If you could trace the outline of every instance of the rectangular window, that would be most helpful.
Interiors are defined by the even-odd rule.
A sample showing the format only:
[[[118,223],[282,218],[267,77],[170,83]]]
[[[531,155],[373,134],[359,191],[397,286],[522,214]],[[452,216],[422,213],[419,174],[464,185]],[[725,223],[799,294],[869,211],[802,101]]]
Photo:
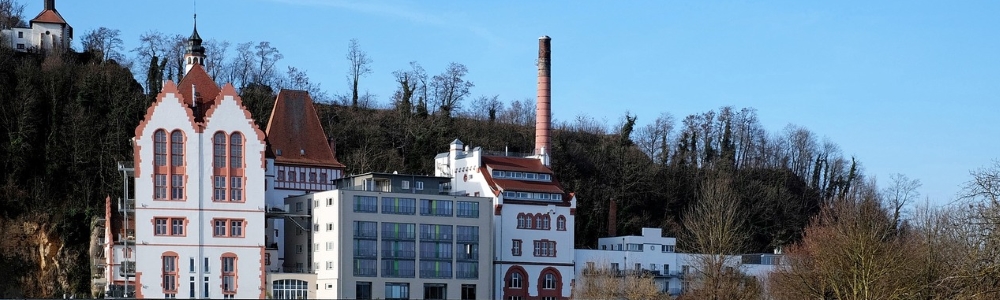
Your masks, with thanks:
[[[176,218],[175,219],[171,219],[171,235],[177,236],[181,236],[184,235],[184,225],[185,219]]]
[[[24,33],[23,31],[19,31],[18,34],[18,38],[23,38],[23,33]]]
[[[179,200],[183,198],[183,191],[184,193],[183,184],[183,175],[171,175],[171,200]]]
[[[317,181],[317,173],[315,172],[310,172],[309,175],[309,182],[314,183],[318,182]]]
[[[333,231],[334,225],[333,223],[327,223],[326,226],[326,230],[329,231]]]
[[[297,181],[296,180],[296,172],[294,171],[289,171],[288,174],[288,181],[293,182]]]
[[[414,182],[415,190],[423,190],[424,188],[424,183],[420,181]]]
[[[334,265],[332,261],[326,261],[326,269],[329,270],[333,270],[333,265]]]
[[[209,289],[209,277],[205,277],[204,279],[203,290],[204,297],[207,298],[209,297],[210,290]]]
[[[356,282],[356,292],[355,299],[363,300],[361,299],[367,300],[372,299],[372,282]]]
[[[210,273],[209,257],[205,257],[204,260],[204,267],[205,273]],[[206,276],[206,281],[208,280]]]
[[[420,262],[420,278],[431,278],[448,279],[452,278],[452,261],[446,261],[426,260],[422,259]]]
[[[556,257],[556,252],[555,248],[556,244],[555,241],[541,240],[534,240],[534,256],[539,257]]]
[[[189,280],[189,298],[193,299],[194,297],[195,299],[195,282],[194,278],[196,277],[190,277]]]
[[[383,239],[400,240],[414,240],[416,236],[415,231],[416,227],[414,223],[404,223],[382,222],[382,229]]]
[[[167,175],[157,174],[155,177],[154,199],[166,199],[167,181]]]
[[[243,177],[231,177],[230,201],[239,202],[243,201]]]
[[[536,173],[525,173],[525,179],[531,180],[535,180],[536,178]]]
[[[462,284],[461,289],[461,300],[473,300],[477,299],[476,292],[476,285],[474,284]]]
[[[449,241],[449,242],[453,240],[452,233],[453,227],[450,225],[424,224],[420,224],[420,239],[428,241],[432,240],[437,241]]]
[[[213,176],[213,186],[214,190],[213,195],[213,201],[226,201],[226,183],[225,176]]]
[[[479,243],[460,243],[456,245],[457,249],[457,256],[458,260],[479,260]]]
[[[382,197],[382,213],[389,214],[398,214],[411,215],[415,214],[416,206],[416,199],[412,198],[404,198],[386,197]]]
[[[410,182],[406,180],[403,180],[401,183],[401,189],[406,190],[410,188]]]
[[[242,220],[230,220],[230,230],[229,235],[232,237],[243,237],[243,231],[244,221]]]
[[[354,238],[369,238],[373,239],[377,238],[377,222],[369,221],[354,221]]]
[[[386,283],[385,288],[385,299],[390,300],[398,300],[409,299],[409,283]]]
[[[222,237],[226,236],[226,229],[227,223],[226,225],[226,220],[214,220],[214,228],[213,235],[216,237]]]
[[[478,279],[478,262],[466,262],[458,261],[457,264],[457,272],[456,277],[462,279]]]
[[[479,226],[465,226],[459,225],[456,227],[457,233],[457,238],[456,236],[458,242],[472,242],[479,243]]]
[[[521,256],[522,254],[522,241],[520,240],[515,240],[517,239],[513,240],[512,251],[512,255],[515,256]]]
[[[431,283],[425,283],[424,286],[424,295],[423,299],[428,300],[442,300],[447,299],[447,284]]]
[[[381,277],[404,278],[415,278],[415,261],[407,259],[382,259],[381,263],[382,265],[382,270]]]
[[[452,216],[453,213],[452,208],[453,202],[449,200],[439,200],[421,199],[421,215],[442,216]]]
[[[328,178],[326,173],[320,173],[319,176],[319,183],[324,184],[329,184]]]
[[[423,259],[448,260],[450,261],[453,257],[453,244],[449,242],[432,242],[420,241],[420,257]]]
[[[382,240],[382,258],[414,259],[416,254],[414,241],[404,241]]]
[[[333,250],[333,242],[326,242],[326,250]]]
[[[157,218],[153,220],[155,225],[154,228],[154,234],[157,235],[167,235],[167,224],[168,220],[165,218]]]
[[[661,245],[661,251],[665,253],[672,252],[674,252],[674,245]]]
[[[377,207],[377,197],[371,196],[354,196],[354,212],[376,213],[378,212]]]
[[[355,258],[353,261],[354,276],[363,277],[375,277],[377,268],[377,262],[375,258],[367,259],[363,259]]]
[[[458,201],[457,203],[458,209],[457,213],[457,217],[478,218],[479,216],[479,203],[470,201]]]
[[[18,43],[16,47],[19,50],[24,50],[25,48],[25,44],[21,43]]]
[[[276,178],[277,181],[285,181],[285,171],[283,170],[278,170]]]
[[[190,273],[194,273],[196,269],[195,268],[195,259],[194,257],[190,257],[189,260],[189,271]],[[191,280],[193,281],[193,277]]]
[[[301,254],[303,251],[303,247],[300,243],[300,245],[295,245],[296,247],[295,246],[296,252],[297,254]]]

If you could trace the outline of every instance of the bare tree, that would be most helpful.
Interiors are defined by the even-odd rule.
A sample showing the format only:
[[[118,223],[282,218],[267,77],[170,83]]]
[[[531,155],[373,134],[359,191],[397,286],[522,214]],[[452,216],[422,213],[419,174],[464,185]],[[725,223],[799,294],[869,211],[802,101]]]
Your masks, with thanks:
[[[884,190],[884,198],[892,211],[892,222],[896,228],[900,227],[902,210],[919,196],[917,189],[923,186],[918,179],[911,179],[902,174],[897,173],[890,176],[890,186]]]
[[[503,103],[499,99],[499,95],[492,96],[481,96],[473,100],[468,109],[463,110],[463,116],[477,120],[494,122],[497,118],[498,113],[501,113],[503,109]]]
[[[662,164],[666,164],[669,154],[671,145],[670,138],[674,125],[674,119],[672,115],[668,113],[661,113],[654,121],[639,128],[635,140],[636,145],[655,162]]]
[[[270,46],[270,42],[264,41],[260,41],[254,48],[255,60],[257,67],[254,74],[254,83],[272,86],[276,81],[275,66],[277,62],[283,58],[283,56],[277,48]]]
[[[206,53],[205,64],[206,71],[217,84],[221,84],[220,79],[226,78],[223,74],[227,72],[227,68],[226,57],[228,49],[231,44],[227,41],[218,41],[214,39],[206,40],[203,45]]]
[[[359,93],[359,79],[371,73],[370,65],[373,61],[368,57],[367,53],[360,49],[360,45],[358,39],[351,39],[348,46],[348,52],[346,57],[350,62],[350,69],[348,73],[348,79],[351,84],[352,107],[358,108],[360,94]]]
[[[467,68],[462,64],[452,62],[444,72],[433,77],[430,85],[433,91],[436,102],[436,107],[443,116],[450,117],[452,111],[460,109],[460,103],[469,93],[470,88],[474,87],[473,83],[464,79],[468,72]]]
[[[0,29],[8,29],[16,27],[26,27],[27,24],[24,22],[23,12],[25,5],[13,0],[0,0]]]
[[[639,300],[670,299],[667,295],[661,292],[662,290],[651,275],[635,270],[612,270],[605,261],[585,268],[582,272],[582,276],[578,279],[573,292],[574,298],[581,299],[616,299]]]
[[[230,69],[226,74],[229,78],[226,80],[243,89],[248,86],[252,81],[254,63],[253,42],[246,42],[244,43],[237,44],[236,51],[236,55],[231,62],[226,65]]]
[[[113,59],[116,60],[121,60],[123,57],[121,53],[123,42],[120,37],[120,30],[116,29],[111,29],[104,27],[100,27],[97,29],[89,31],[84,35],[81,41],[85,51],[89,51],[98,55],[105,61]]]
[[[535,122],[536,110],[534,99],[528,98],[521,100],[512,100],[506,109],[503,109],[498,117],[501,123],[514,124],[524,126],[530,126]]]
[[[154,30],[143,33],[140,37],[140,44],[131,51],[137,55],[138,64],[135,67],[145,66],[145,70],[134,70],[134,74],[142,74],[145,78],[144,82],[148,94],[154,94],[160,91],[167,62],[165,55],[168,51],[167,42],[167,38],[163,33]],[[141,63],[146,61],[146,65]]]

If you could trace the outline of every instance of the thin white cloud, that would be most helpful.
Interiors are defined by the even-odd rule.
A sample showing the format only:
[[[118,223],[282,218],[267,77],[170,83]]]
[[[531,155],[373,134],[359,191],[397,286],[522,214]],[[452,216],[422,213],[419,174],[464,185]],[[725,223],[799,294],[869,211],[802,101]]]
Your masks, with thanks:
[[[445,18],[432,14],[423,12],[413,8],[395,4],[388,4],[383,2],[340,0],[269,0],[269,1],[287,4],[307,6],[318,6],[338,8],[369,14],[386,16],[388,17],[406,20],[414,23],[442,27],[446,27],[457,26],[466,30],[494,45],[505,45],[502,39],[484,27],[454,19]]]

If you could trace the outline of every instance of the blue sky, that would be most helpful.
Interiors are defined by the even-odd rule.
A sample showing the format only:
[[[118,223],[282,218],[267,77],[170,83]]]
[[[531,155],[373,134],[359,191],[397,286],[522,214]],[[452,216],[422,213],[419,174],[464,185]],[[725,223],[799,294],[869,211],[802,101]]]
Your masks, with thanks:
[[[885,182],[891,173],[902,173],[924,182],[920,192],[934,203],[945,203],[954,198],[971,169],[991,164],[1000,145],[996,113],[1000,111],[1000,6],[996,1],[554,1],[463,1],[205,0],[198,2],[200,35],[234,43],[267,40],[284,54],[283,64],[303,69],[330,94],[347,91],[345,51],[349,40],[356,37],[374,61],[372,74],[360,84],[384,102],[395,88],[391,73],[417,60],[431,74],[438,74],[452,61],[467,65],[474,95],[498,95],[505,100],[534,98],[538,36],[552,36],[554,118],[562,121],[584,114],[614,124],[627,111],[637,115],[641,124],[666,111],[678,118],[726,106],[753,107],[768,130],[777,132],[789,123],[802,126],[840,145],[845,155],[858,157],[867,172]],[[134,47],[141,33],[154,29],[167,33],[190,34],[192,1],[62,1],[56,5],[80,38],[86,31],[102,26],[121,30],[128,50]],[[29,18],[41,10],[42,0],[23,0]]]

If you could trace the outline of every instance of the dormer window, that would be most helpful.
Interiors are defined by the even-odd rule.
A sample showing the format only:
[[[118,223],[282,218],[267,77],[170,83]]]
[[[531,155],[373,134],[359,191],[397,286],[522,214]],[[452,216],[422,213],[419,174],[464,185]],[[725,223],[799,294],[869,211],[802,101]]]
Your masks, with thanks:
[[[529,179],[532,180],[536,179],[536,174],[534,173],[525,173],[525,179]]]

